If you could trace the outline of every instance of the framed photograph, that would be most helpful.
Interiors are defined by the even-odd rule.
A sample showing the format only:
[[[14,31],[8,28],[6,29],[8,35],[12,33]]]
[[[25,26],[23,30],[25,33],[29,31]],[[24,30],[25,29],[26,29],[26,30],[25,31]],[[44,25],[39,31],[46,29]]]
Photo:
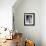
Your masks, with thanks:
[[[35,13],[24,13],[24,26],[34,26],[35,24]]]

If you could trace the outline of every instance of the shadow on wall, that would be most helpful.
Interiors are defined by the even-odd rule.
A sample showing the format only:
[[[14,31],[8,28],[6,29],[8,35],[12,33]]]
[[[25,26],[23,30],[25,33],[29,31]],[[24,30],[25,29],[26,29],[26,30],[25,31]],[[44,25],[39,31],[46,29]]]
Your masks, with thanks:
[[[41,38],[40,38],[40,23],[39,23],[40,10],[39,9],[40,9],[40,0],[25,0],[21,2],[21,0],[20,0],[20,2],[19,1],[18,2],[16,2],[16,4],[15,3],[13,7],[14,18],[16,19],[14,20],[15,23],[14,24],[15,24],[15,27],[18,30],[18,32],[22,32],[23,33],[23,36],[26,39],[27,38],[27,39],[31,39],[35,41],[36,46],[41,46]],[[24,26],[24,13],[35,13],[35,26]],[[20,2],[21,2],[21,3]],[[16,5],[17,4],[17,5]]]

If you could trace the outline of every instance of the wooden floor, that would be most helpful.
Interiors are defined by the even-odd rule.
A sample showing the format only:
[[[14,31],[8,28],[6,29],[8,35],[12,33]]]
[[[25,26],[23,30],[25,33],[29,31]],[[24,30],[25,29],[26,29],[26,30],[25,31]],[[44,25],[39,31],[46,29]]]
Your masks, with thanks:
[[[0,46],[16,46],[15,41],[15,39],[11,40],[6,40],[6,42],[2,43]]]
[[[0,46],[15,46],[18,45],[16,46],[21,45],[22,46],[22,37],[20,37],[21,35],[21,33],[18,34],[17,32],[16,35],[15,34],[12,38],[14,39],[11,40],[1,39],[0,40]],[[3,42],[5,40],[7,41],[5,42]],[[4,43],[1,43],[1,40],[2,42]],[[18,42],[19,42],[19,43],[18,44]]]

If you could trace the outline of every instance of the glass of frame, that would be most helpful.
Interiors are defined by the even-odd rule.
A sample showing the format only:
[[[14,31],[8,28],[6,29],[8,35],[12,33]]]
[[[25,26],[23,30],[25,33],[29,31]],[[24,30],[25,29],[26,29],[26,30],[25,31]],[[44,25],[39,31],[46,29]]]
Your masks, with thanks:
[[[34,26],[35,24],[35,13],[24,13],[24,26]]]

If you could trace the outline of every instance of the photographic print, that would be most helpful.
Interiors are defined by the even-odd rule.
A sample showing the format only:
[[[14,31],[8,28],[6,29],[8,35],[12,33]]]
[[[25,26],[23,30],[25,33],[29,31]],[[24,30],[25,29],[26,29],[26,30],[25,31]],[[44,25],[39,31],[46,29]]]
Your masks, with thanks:
[[[35,13],[24,13],[24,25],[27,26],[34,26],[35,24]]]

